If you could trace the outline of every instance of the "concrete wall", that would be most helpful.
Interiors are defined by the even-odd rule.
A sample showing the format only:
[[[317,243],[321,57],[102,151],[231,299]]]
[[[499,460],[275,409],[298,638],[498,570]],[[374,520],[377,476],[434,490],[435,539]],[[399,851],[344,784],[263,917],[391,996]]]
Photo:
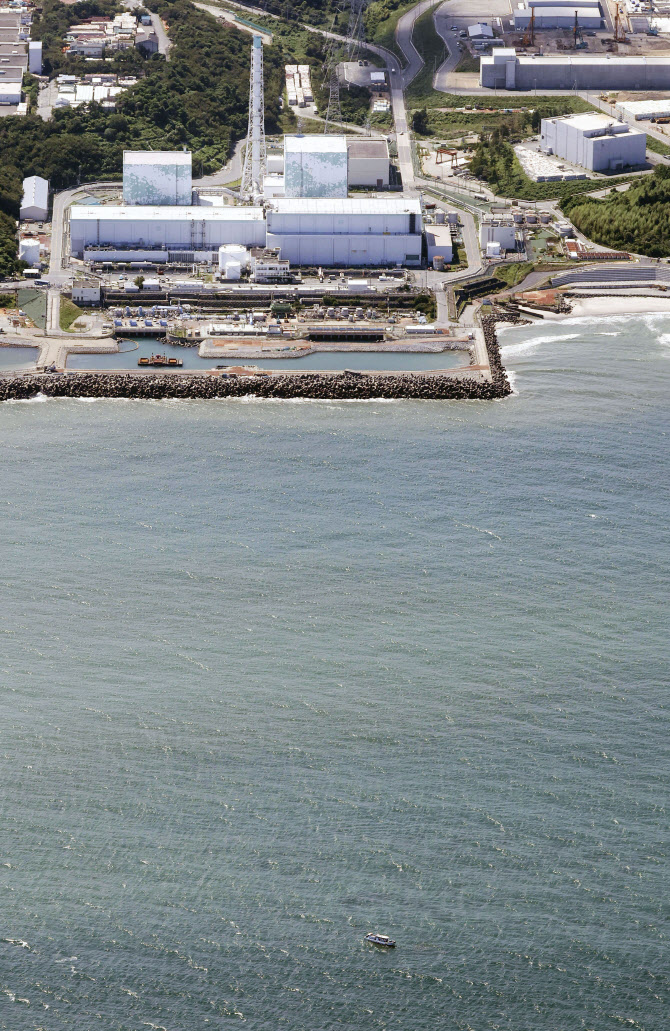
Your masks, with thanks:
[[[280,247],[281,259],[288,259],[292,265],[358,266],[391,264],[418,265],[421,259],[422,237],[418,234],[379,235],[335,234],[285,234],[267,232],[267,247]]]
[[[535,8],[535,29],[574,29],[574,6],[572,11],[568,8]],[[593,8],[591,9],[579,9],[578,14],[578,23],[581,29],[597,29],[601,27],[602,19],[598,10]],[[532,11],[528,9],[514,12],[514,30],[525,30],[530,26]]]
[[[506,250],[516,250],[516,231],[514,225],[493,225],[484,221],[480,225],[479,239],[481,249],[485,250],[488,243],[495,242],[500,243],[501,247]]]
[[[350,186],[360,186],[374,188],[389,186],[389,159],[352,157],[350,155],[348,165],[348,182]]]
[[[156,247],[174,251],[217,251],[222,244],[236,243],[248,246],[265,246],[265,221],[261,218],[254,220],[216,219],[208,220],[200,214],[213,209],[199,209],[184,208],[184,218],[128,218],[128,209],[117,219],[97,219],[94,212],[72,206],[70,217],[71,252],[78,256],[82,255],[84,246],[97,245],[110,245],[124,249],[118,245],[131,245],[139,250]]]
[[[401,213],[391,212],[354,213],[340,214],[336,212],[307,212],[301,215],[292,211],[288,212],[274,211],[268,208],[267,215],[268,233],[317,235],[321,233],[329,235],[368,234],[372,235],[391,234],[409,234],[412,229],[410,214],[406,212]],[[422,229],[420,216],[414,216],[414,232],[420,233]]]
[[[670,58],[654,58],[566,56],[560,58],[548,57],[518,57],[507,48],[480,59],[480,83],[482,87],[527,91],[552,89],[571,90],[575,88],[587,90],[670,90]]]

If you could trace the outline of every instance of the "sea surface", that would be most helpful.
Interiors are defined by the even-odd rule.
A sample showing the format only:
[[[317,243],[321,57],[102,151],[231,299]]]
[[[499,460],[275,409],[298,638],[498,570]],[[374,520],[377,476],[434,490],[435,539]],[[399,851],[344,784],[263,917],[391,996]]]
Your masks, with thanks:
[[[646,315],[508,329],[500,339],[516,393],[499,402],[92,401],[42,398],[0,405],[2,531],[0,667],[0,1028],[10,1031],[198,1031],[239,1026],[259,1031],[574,1031],[664,1031],[669,1027],[668,906],[668,481],[670,317]],[[361,940],[372,929],[397,938],[395,951],[379,951]]]

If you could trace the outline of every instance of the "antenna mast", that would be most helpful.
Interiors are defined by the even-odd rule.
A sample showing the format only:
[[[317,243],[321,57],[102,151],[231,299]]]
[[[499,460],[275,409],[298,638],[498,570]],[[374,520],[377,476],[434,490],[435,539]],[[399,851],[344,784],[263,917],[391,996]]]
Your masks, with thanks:
[[[251,54],[249,116],[248,129],[241,187],[241,195],[250,199],[255,194],[261,194],[263,179],[266,169],[266,147],[264,117],[263,52],[262,37],[255,35],[253,39]]]

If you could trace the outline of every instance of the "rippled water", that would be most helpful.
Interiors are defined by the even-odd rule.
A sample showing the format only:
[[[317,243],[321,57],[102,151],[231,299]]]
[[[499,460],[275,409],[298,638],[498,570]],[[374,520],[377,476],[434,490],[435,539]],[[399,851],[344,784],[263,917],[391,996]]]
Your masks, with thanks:
[[[1,405],[4,550],[0,575],[2,702],[0,1025],[2,1029],[198,1029],[236,1021],[255,1029],[504,1029],[514,1031],[667,1027],[667,823],[668,371],[670,318],[657,316],[514,329],[500,338],[517,393],[501,402],[161,402],[38,400]],[[381,953],[360,940],[372,928],[398,938],[395,952]]]

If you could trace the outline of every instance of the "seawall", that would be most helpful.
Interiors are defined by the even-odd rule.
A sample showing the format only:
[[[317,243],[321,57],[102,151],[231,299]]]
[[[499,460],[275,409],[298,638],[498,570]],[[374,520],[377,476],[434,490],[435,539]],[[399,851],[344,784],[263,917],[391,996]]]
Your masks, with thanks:
[[[202,399],[255,395],[268,398],[345,399],[417,399],[434,400],[467,399],[493,400],[508,395],[511,391],[500,357],[493,318],[488,317],[482,321],[490,371],[482,369],[476,373],[456,375],[446,372],[285,372],[268,375],[213,375],[201,372],[111,372],[28,373],[0,375],[0,400],[27,399],[39,393],[54,397],[117,397],[143,399],[187,398]]]

